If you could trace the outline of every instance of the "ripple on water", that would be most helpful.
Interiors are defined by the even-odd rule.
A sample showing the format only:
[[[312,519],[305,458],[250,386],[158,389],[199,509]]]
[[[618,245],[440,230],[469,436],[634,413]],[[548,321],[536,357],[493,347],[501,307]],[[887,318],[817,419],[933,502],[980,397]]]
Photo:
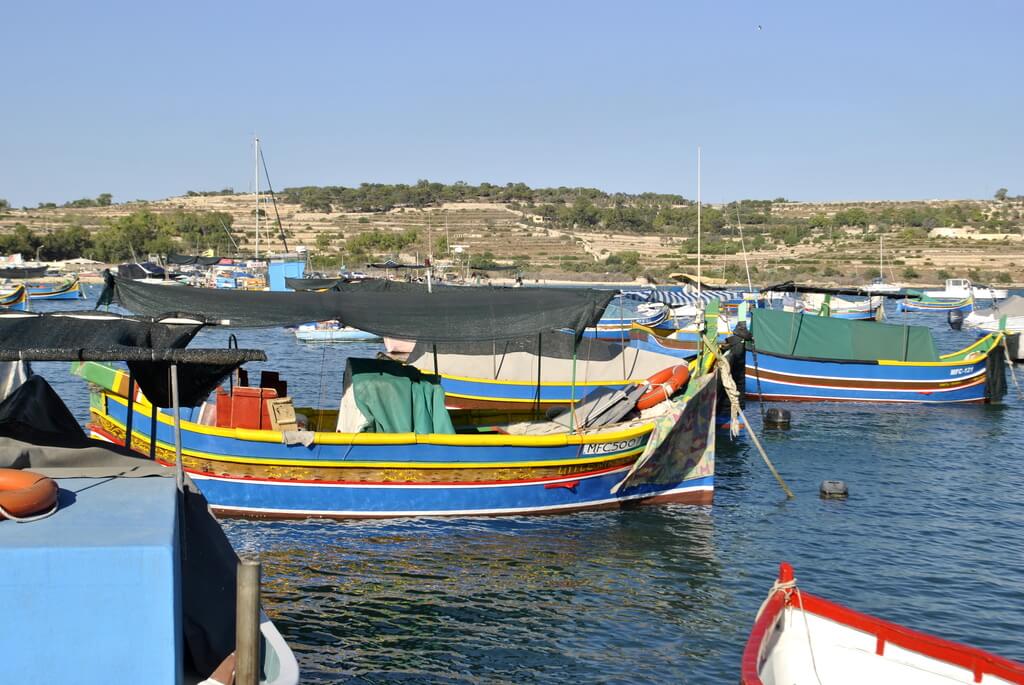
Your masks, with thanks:
[[[1011,394],[1002,405],[983,407],[881,407],[862,405],[793,405],[793,430],[761,433],[757,404],[746,411],[778,468],[798,497],[789,503],[746,440],[720,439],[714,507],[666,507],[552,517],[434,521],[308,522],[224,521],[224,527],[237,549],[262,554],[265,606],[297,653],[306,682],[397,683],[736,682],[741,651],[753,617],[783,559],[793,563],[805,589],[881,617],[1024,660],[1020,629],[1024,622],[1024,470],[1018,445],[1024,437],[1022,404]],[[236,331],[241,345],[267,349],[271,361],[263,366],[281,371],[298,403],[334,405],[339,401],[342,363],[349,353],[372,355],[380,348],[300,345],[283,330]],[[60,364],[37,365],[83,421],[87,411],[85,387]],[[907,321],[933,324],[942,352],[965,346],[970,334],[950,331],[940,316],[916,315]],[[822,501],[816,496],[819,482],[830,477],[847,481],[851,495],[848,501]],[[224,346],[227,331],[203,331],[195,344]]]

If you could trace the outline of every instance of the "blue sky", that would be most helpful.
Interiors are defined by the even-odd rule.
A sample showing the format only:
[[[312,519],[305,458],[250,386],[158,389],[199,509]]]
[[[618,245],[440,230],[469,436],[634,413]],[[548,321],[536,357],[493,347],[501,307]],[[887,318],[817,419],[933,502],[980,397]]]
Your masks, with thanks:
[[[1001,186],[1024,195],[1024,91],[1020,81],[1024,59],[1024,2],[818,2],[649,2],[163,3],[16,3],[5,8],[0,44],[0,196],[19,206],[113,193],[116,201],[162,198],[192,189],[252,189],[251,135],[261,136],[274,187],[430,180],[600,187],[611,191],[696,193],[696,147],[703,146],[703,199],[714,202],[740,198],[855,199],[985,198]]]

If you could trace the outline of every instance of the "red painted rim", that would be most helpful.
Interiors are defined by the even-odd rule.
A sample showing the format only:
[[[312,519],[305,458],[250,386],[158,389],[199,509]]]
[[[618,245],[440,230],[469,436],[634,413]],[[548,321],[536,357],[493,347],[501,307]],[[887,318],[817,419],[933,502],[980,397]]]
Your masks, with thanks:
[[[980,683],[984,674],[998,677],[1010,682],[1024,684],[1024,665],[992,654],[983,650],[947,640],[864,614],[808,593],[801,591],[800,598],[804,610],[877,637],[876,653],[883,656],[886,645],[890,644],[972,671],[976,682]],[[764,685],[758,674],[768,633],[786,606],[799,606],[795,593],[778,590],[769,600],[764,611],[755,623],[743,653],[741,665],[741,685]],[[792,579],[792,568],[785,561],[780,566],[780,583]]]

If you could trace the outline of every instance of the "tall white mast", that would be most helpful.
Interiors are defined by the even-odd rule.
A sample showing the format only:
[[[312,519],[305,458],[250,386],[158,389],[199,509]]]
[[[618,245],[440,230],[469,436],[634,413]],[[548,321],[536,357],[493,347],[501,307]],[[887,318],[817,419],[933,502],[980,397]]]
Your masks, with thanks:
[[[702,288],[702,258],[701,235],[701,147],[698,145],[697,156],[697,251],[698,255],[697,268],[697,286],[698,298],[701,294]]]
[[[879,233],[879,242],[880,246],[879,251],[879,274],[880,282],[884,281],[883,264],[883,236]]]
[[[256,205],[255,218],[256,223],[255,236],[255,257],[259,259],[259,239],[260,241],[259,225],[260,205],[259,207],[260,195],[259,162],[259,138],[254,136],[254,162],[255,194]]]

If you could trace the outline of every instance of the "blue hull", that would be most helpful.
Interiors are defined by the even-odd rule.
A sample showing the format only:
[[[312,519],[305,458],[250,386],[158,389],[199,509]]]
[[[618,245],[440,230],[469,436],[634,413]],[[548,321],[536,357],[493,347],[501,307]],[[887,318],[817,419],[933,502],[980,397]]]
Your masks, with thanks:
[[[987,367],[985,358],[974,357],[971,361],[925,364],[895,364],[864,362],[831,361],[785,357],[759,352],[755,357],[749,350],[746,354],[745,394],[749,397],[762,396],[767,399],[803,401],[840,401],[940,403],[987,402]]]

